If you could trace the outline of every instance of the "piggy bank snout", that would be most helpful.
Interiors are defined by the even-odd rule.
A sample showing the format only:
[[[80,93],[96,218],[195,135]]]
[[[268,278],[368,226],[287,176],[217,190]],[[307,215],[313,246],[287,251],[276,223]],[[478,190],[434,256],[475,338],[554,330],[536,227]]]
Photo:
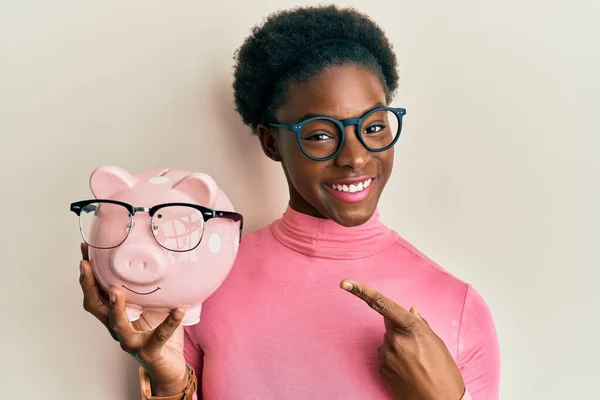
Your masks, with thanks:
[[[124,245],[116,250],[113,254],[111,262],[111,268],[114,274],[124,281],[134,284],[143,285],[153,284],[158,282],[167,274],[167,259],[161,250],[152,248],[152,246],[132,245]]]

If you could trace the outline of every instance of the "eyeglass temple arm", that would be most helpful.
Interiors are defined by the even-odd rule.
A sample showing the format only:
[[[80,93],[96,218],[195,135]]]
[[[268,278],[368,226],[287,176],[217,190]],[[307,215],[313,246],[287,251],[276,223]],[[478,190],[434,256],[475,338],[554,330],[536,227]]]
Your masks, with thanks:
[[[76,203],[72,203],[69,209],[79,215],[82,212],[88,213],[96,211],[99,208],[95,205],[93,204],[88,204],[84,206],[83,207]]]
[[[240,214],[235,212],[221,211],[215,211],[215,216],[218,217],[224,217],[240,223],[240,234],[239,241],[241,242],[242,235],[243,231],[243,216]]]
[[[271,123],[270,126],[275,127],[281,129],[283,129],[293,131],[293,125],[287,124],[279,124]]]
[[[82,208],[82,211],[88,212],[92,212],[97,210],[98,209],[97,205],[93,204],[88,204]]]

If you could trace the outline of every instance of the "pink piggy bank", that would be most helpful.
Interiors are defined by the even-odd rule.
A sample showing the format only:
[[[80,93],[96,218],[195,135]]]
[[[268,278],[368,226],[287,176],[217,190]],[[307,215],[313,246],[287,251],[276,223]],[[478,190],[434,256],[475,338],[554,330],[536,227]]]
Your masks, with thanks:
[[[231,202],[210,175],[173,169],[151,170],[132,174],[118,167],[108,166],[94,170],[90,178],[90,187],[95,198],[71,203],[71,210],[79,216],[81,234],[89,249],[89,257],[93,272],[100,285],[106,290],[113,286],[121,287],[126,294],[126,311],[130,321],[137,320],[144,309],[169,310],[179,307],[186,309],[183,326],[199,323],[202,304],[222,283],[230,272],[236,257],[243,227],[243,217],[235,211]]]

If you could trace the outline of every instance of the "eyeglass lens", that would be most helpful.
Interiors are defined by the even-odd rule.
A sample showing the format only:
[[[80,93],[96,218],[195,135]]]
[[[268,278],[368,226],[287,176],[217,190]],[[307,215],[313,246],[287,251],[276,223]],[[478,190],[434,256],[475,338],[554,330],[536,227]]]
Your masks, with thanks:
[[[84,206],[80,214],[80,227],[83,238],[88,245],[98,248],[111,248],[120,245],[127,237],[132,225],[132,219],[128,209],[117,204],[97,202]]]
[[[167,206],[159,209],[152,218],[152,231],[157,241],[164,247],[173,251],[187,251],[196,247],[200,242],[202,238],[204,230],[204,218],[201,212],[194,208],[187,206]]]

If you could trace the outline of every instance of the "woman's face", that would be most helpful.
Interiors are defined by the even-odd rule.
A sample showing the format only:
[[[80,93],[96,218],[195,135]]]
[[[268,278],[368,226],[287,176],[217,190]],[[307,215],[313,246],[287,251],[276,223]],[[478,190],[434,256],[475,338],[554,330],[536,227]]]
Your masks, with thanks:
[[[333,159],[326,161],[313,161],[304,155],[298,145],[294,132],[260,125],[258,131],[262,146],[268,156],[282,164],[289,186],[291,208],[299,212],[319,217],[331,219],[344,226],[355,226],[366,222],[375,212],[381,194],[390,176],[393,166],[394,148],[378,153],[370,152],[361,144],[356,135],[356,126],[345,127],[346,138],[339,154]],[[339,119],[358,118],[374,107],[386,105],[385,92],[377,75],[363,67],[352,65],[330,67],[308,81],[301,83],[293,83],[289,86],[285,102],[276,111],[277,123],[293,124],[301,121],[307,115],[321,115]],[[340,191],[345,185],[355,184],[354,193]]]

